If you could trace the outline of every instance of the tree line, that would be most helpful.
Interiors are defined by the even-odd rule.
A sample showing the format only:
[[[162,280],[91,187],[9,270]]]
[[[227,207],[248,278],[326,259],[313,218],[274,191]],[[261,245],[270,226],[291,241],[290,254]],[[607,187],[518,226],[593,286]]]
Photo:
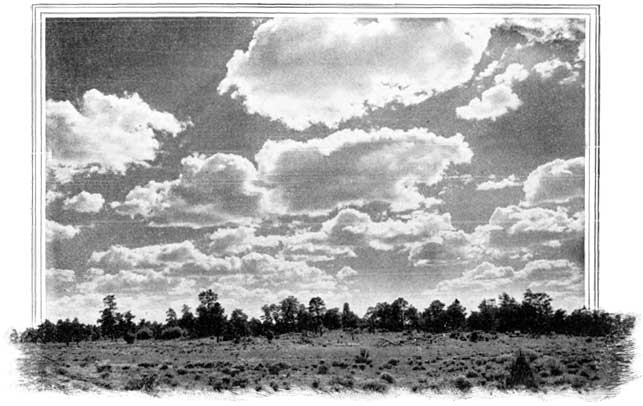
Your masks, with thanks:
[[[357,316],[346,302],[342,308],[327,308],[321,296],[311,298],[307,305],[291,295],[278,303],[263,305],[260,318],[250,318],[240,309],[234,309],[228,317],[218,299],[218,295],[210,289],[198,294],[198,305],[194,314],[189,306],[183,305],[180,316],[172,307],[167,310],[165,322],[148,321],[144,319],[134,322],[135,317],[130,310],[123,313],[118,311],[115,296],[110,294],[103,299],[104,306],[95,325],[79,323],[78,319],[58,320],[57,324],[46,320],[36,328],[29,328],[20,334],[14,331],[11,340],[18,342],[46,343],[51,342],[67,343],[101,339],[114,341],[120,339],[132,343],[137,340],[213,337],[217,340],[238,340],[251,336],[264,336],[270,341],[280,334],[298,333],[322,336],[325,331],[343,329],[351,332],[412,331],[435,333],[445,333],[459,331],[514,332],[533,334],[560,334],[590,336],[620,336],[629,334],[634,326],[634,318],[597,310],[578,309],[568,313],[561,309],[553,310],[552,299],[548,294],[526,290],[521,302],[504,292],[497,299],[484,299],[476,309],[468,314],[457,298],[449,306],[436,299],[422,312],[402,298],[398,298],[391,303],[381,302],[369,308],[363,317]]]

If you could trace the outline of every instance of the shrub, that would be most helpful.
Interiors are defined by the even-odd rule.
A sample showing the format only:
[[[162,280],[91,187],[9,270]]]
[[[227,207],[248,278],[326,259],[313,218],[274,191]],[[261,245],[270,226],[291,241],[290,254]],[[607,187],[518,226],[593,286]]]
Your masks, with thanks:
[[[533,371],[530,365],[522,351],[519,352],[514,362],[510,366],[509,371],[509,375],[506,382],[508,387],[523,386],[530,388],[537,388],[537,383]]]
[[[362,389],[366,391],[370,391],[375,392],[384,393],[388,390],[388,386],[387,385],[377,381],[368,381],[362,385]]]
[[[128,381],[125,386],[124,389],[129,391],[134,390],[143,390],[148,392],[153,390],[156,385],[157,375],[154,374],[150,375],[144,375],[139,378],[133,378]]]
[[[110,372],[112,368],[113,367],[109,364],[103,364],[95,366],[98,373],[105,372]]]
[[[170,327],[162,330],[161,333],[160,338],[166,340],[181,338],[183,336],[184,332],[180,327]]]
[[[382,373],[380,376],[381,379],[390,384],[393,384],[395,381],[394,377],[391,375],[387,373]]]
[[[473,385],[472,384],[469,380],[464,377],[460,376],[460,377],[456,378],[453,382],[454,387],[459,390],[464,392],[470,390]]]
[[[153,338],[153,332],[148,328],[144,327],[144,328],[139,329],[136,334],[136,338],[139,340],[148,340]]]
[[[132,344],[135,342],[136,336],[136,335],[132,333],[126,332],[123,337],[127,344]]]
[[[552,357],[547,357],[544,362],[543,365],[549,373],[553,376],[559,376],[563,374],[564,367],[562,363],[557,359]]]
[[[370,355],[367,349],[362,348],[357,356],[355,356],[355,363],[369,363],[370,361]]]
[[[317,374],[321,374],[321,375],[329,373],[328,372],[328,367],[325,365],[321,365],[318,367]]]
[[[354,378],[351,376],[339,377],[341,376],[334,376],[329,380],[329,384],[337,389],[341,388],[344,389],[353,389],[354,385]]]

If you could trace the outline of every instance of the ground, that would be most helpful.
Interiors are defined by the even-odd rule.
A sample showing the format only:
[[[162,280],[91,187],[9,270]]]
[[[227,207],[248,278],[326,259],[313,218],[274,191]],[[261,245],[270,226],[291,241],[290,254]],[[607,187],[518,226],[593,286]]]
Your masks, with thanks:
[[[252,391],[274,392],[301,389],[324,391],[370,391],[385,392],[392,388],[404,388],[415,392],[466,391],[474,387],[492,391],[510,389],[547,391],[568,390],[581,391],[612,390],[628,378],[629,366],[632,356],[632,343],[624,339],[557,336],[533,337],[517,334],[460,333],[448,334],[400,333],[350,334],[339,332],[328,332],[321,337],[308,337],[298,334],[283,335],[269,342],[263,337],[246,339],[237,344],[230,341],[217,343],[214,339],[147,340],[134,343],[103,341],[66,344],[20,344],[23,356],[19,362],[25,385],[35,388],[70,391],[103,389],[122,390],[140,390],[152,393],[177,390]]]

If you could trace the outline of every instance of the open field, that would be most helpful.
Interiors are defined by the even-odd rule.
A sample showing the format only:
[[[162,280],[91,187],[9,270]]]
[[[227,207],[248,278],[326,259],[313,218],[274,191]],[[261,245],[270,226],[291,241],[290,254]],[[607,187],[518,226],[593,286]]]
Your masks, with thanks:
[[[324,391],[370,391],[385,392],[394,386],[416,391],[469,390],[472,386],[493,390],[502,390],[514,387],[544,391],[567,389],[582,391],[611,390],[628,377],[632,350],[632,342],[601,337],[590,338],[565,336],[535,337],[516,335],[473,333],[439,334],[365,333],[352,335],[340,332],[330,332],[321,337],[305,337],[298,334],[285,335],[268,343],[263,337],[246,339],[240,343],[226,342],[217,343],[212,339],[156,341],[150,340],[127,344],[121,340],[117,342],[103,341],[74,344],[20,344],[24,357],[19,361],[25,384],[34,388],[71,391],[101,389],[124,390],[140,390],[155,393],[171,390],[260,391],[272,392],[303,388]],[[527,362],[528,368],[516,360],[519,351]]]

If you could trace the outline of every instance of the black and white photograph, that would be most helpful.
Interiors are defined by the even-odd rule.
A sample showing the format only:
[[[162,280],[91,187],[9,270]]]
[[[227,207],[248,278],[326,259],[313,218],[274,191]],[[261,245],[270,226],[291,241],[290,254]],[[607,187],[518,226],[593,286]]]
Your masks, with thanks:
[[[304,392],[311,399],[390,399],[401,394],[427,399],[493,398],[520,395],[581,399],[617,396],[622,387],[635,381],[637,309],[604,306],[602,279],[610,279],[614,243],[602,251],[602,226],[614,233],[613,223],[603,220],[603,198],[614,191],[599,175],[613,171],[601,158],[603,140],[620,136],[601,132],[602,111],[611,109],[602,99],[602,5],[548,4],[235,4],[31,4],[31,88],[22,89],[31,111],[31,133],[22,134],[32,153],[21,157],[32,172],[20,181],[30,188],[30,222],[19,223],[29,237],[29,267],[19,270],[29,282],[23,324],[10,326],[4,337],[16,355],[14,362],[21,390],[38,393],[163,397],[198,394],[211,401],[252,396],[260,400]],[[640,273],[640,263],[624,263],[630,273]],[[619,283],[630,283],[621,268]],[[636,37],[628,45],[636,54]]]

